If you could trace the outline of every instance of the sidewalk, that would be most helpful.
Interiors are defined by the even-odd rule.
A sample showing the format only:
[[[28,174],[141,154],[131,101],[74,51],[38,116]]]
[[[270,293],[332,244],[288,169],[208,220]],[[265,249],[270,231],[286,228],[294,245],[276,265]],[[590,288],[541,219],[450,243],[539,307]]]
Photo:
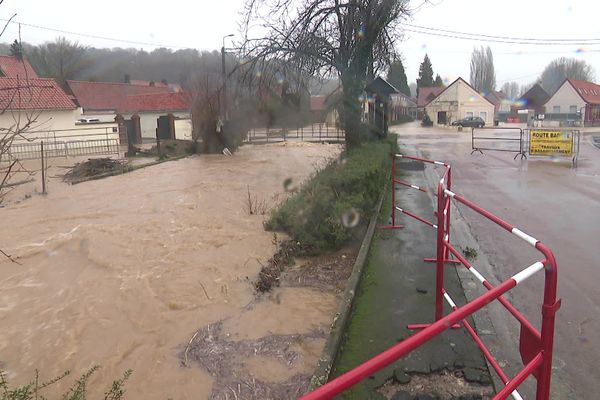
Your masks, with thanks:
[[[406,228],[398,230],[379,230],[374,239],[369,259],[356,295],[354,310],[346,334],[346,338],[335,366],[333,376],[338,375],[356,366],[412,334],[405,326],[412,323],[428,323],[434,320],[435,264],[423,262],[424,258],[435,257],[436,230],[399,212],[395,220]],[[477,399],[489,398],[492,391],[490,376],[482,354],[464,329],[453,329],[445,332],[412,353],[349,390],[339,398],[356,399]],[[434,223],[433,203],[429,195],[397,185],[396,191],[398,205]],[[416,185],[427,186],[422,163],[404,160],[398,163],[398,169],[403,179]],[[457,304],[464,304],[466,300],[454,265],[446,268],[445,288]],[[446,314],[451,310],[446,306]]]

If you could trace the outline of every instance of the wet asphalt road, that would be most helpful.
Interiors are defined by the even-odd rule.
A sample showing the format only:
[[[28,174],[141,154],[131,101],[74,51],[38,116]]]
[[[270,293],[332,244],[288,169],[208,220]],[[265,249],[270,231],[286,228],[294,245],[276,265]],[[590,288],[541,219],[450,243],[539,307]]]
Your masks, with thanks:
[[[545,243],[554,251],[559,267],[559,296],[562,300],[562,306],[557,315],[552,399],[594,399],[600,391],[600,370],[597,366],[600,355],[600,256],[600,150],[592,144],[594,136],[600,135],[600,129],[582,133],[578,167],[573,169],[568,161],[540,159],[513,160],[514,153],[491,151],[471,155],[471,131],[458,132],[454,129],[434,128],[423,128],[415,123],[392,127],[392,131],[399,134],[399,142],[429,158],[449,162],[453,169],[453,191],[459,193]],[[494,267],[492,281],[498,283],[541,258],[538,252],[523,242],[471,211],[461,207],[462,212],[479,244]],[[543,275],[538,275],[519,286],[512,295],[513,302],[538,328],[541,317],[541,299],[543,287]],[[492,141],[486,145],[500,148],[514,146],[514,142],[502,144]],[[514,347],[518,341],[516,321],[514,343],[506,344]]]

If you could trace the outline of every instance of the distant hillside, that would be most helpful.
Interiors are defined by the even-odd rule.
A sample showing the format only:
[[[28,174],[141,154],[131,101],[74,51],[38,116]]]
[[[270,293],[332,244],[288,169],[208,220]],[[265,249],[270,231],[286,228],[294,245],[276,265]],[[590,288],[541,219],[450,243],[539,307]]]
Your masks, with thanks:
[[[68,50],[64,52],[66,60],[72,64],[66,79],[117,82],[123,82],[126,74],[132,79],[155,81],[161,81],[165,80],[170,83],[179,83],[185,87],[190,84],[195,73],[199,71],[207,71],[220,77],[221,59],[220,51],[202,52],[192,49],[174,51],[162,48],[149,52],[143,50],[115,48],[111,49],[86,48],[80,47],[83,51],[76,60],[69,61],[70,54]],[[61,51],[52,43],[36,46],[23,43],[23,51],[25,56],[40,76],[62,80],[57,67]],[[0,54],[10,54],[10,43],[0,43]]]

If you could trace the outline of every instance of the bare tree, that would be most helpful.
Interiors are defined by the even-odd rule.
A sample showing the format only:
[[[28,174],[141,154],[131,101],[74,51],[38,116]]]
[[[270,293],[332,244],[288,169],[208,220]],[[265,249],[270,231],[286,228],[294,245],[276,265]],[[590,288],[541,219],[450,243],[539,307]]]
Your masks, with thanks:
[[[346,131],[346,142],[348,146],[358,145],[365,137],[361,125],[360,103],[359,99],[368,78],[372,78],[377,72],[389,66],[389,62],[398,56],[394,47],[395,43],[399,38],[397,29],[403,18],[409,15],[409,0],[320,0],[298,1],[272,0],[246,0],[244,26],[246,41],[243,46],[243,55],[253,60],[270,60],[272,66],[300,71],[307,76],[319,75],[324,77],[339,76],[343,89],[343,99],[340,118]],[[267,29],[266,37],[252,40],[247,38],[256,24]]]
[[[77,42],[72,42],[63,37],[58,37],[54,42],[50,42],[39,46],[33,47],[28,54],[28,58],[40,76],[54,78],[64,87],[67,80],[75,78],[78,73],[87,67],[89,60],[87,57],[87,48],[81,45]]]
[[[551,94],[555,92],[566,78],[588,81],[592,81],[595,76],[593,68],[583,60],[579,60],[572,58],[561,57],[550,62],[543,71],[539,80],[542,86],[547,92]]]
[[[518,83],[513,81],[510,82],[506,82],[502,85],[501,90],[503,92],[507,99],[512,100],[517,100],[520,94],[520,88]]]
[[[31,177],[32,173],[23,166],[20,161],[11,155],[11,148],[16,140],[26,139],[25,134],[36,122],[41,111],[20,112],[22,111],[12,112],[15,108],[19,109],[23,104],[34,101],[40,92],[31,85],[27,73],[27,68],[23,65],[25,76],[21,78],[5,79],[0,86],[0,116],[10,115],[10,118],[5,118],[4,124],[0,128],[0,204],[5,196],[17,183],[12,182],[13,177],[25,174]],[[16,15],[15,14],[6,22],[0,34],[0,38],[3,35],[8,25]],[[14,262],[18,262],[0,248],[0,254]],[[19,40],[13,43],[14,47],[22,50],[19,28]],[[24,62],[21,52],[19,59],[23,64]],[[1,5],[4,0],[0,0]]]
[[[479,93],[489,93],[495,89],[496,84],[496,80],[493,60],[493,56],[490,46],[486,48],[483,47],[474,49],[472,54],[470,68],[470,83]]]

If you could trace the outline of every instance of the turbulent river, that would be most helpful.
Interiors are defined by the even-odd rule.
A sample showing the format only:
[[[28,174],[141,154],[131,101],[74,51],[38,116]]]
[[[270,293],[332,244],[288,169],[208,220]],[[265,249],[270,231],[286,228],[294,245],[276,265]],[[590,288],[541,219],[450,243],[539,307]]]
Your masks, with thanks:
[[[318,167],[339,154],[339,146],[300,143],[242,147],[234,156],[196,156],[143,169],[123,175],[73,186],[52,182],[47,196],[36,196],[0,209],[0,248],[18,259],[20,265],[0,257],[0,367],[14,386],[33,380],[37,368],[43,381],[71,369],[72,375],[53,390],[63,391],[81,374],[94,365],[102,366],[90,379],[91,394],[101,395],[126,369],[133,368],[133,374],[126,386],[128,399],[201,399],[209,397],[213,383],[212,375],[198,365],[182,366],[182,354],[192,335],[201,327],[224,320],[231,335],[248,338],[269,334],[284,334],[308,332],[316,327],[328,327],[335,310],[336,299],[332,294],[306,288],[280,288],[275,301],[262,302],[250,312],[245,308],[255,297],[252,284],[261,266],[274,252],[273,234],[263,230],[264,215],[249,215],[246,209],[248,190],[259,201],[272,206],[286,197],[284,181],[291,177],[293,185],[298,185]],[[311,373],[325,339],[319,339],[298,351],[303,362],[295,364],[296,372]],[[282,380],[289,376],[280,365],[255,360],[247,364],[256,374]]]

